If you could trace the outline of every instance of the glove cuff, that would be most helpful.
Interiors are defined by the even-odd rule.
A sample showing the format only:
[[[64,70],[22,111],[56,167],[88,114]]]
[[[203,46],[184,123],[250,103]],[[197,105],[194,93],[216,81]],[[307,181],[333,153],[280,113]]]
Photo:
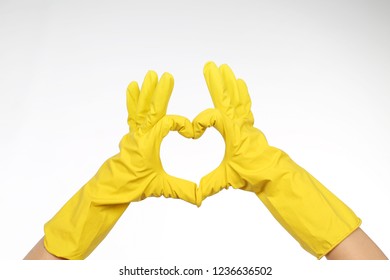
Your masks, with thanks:
[[[260,190],[257,195],[273,215],[279,222],[300,244],[304,249],[319,259],[329,252],[350,234],[360,226],[361,221],[350,208],[305,170],[297,164],[284,152],[275,148],[271,147],[264,152],[265,161],[270,163],[267,168],[261,171],[258,179],[258,185]]]

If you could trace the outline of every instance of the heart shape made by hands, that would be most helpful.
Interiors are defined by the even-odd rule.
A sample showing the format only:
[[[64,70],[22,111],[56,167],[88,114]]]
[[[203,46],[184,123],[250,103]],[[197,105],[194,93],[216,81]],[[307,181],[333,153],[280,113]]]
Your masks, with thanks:
[[[225,143],[220,133],[216,129],[212,128],[213,129],[207,129],[201,138],[195,140],[186,138],[178,133],[169,133],[161,143],[160,154],[161,161],[164,169],[170,175],[192,181],[193,182],[199,184],[201,178],[209,173],[219,166],[224,156],[225,150]]]

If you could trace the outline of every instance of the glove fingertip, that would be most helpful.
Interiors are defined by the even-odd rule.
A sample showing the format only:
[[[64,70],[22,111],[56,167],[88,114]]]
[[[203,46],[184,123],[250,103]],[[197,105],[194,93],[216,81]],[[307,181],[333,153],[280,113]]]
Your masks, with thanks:
[[[203,68],[204,75],[210,67],[217,67],[215,63],[212,61],[207,61],[204,66],[204,70]]]

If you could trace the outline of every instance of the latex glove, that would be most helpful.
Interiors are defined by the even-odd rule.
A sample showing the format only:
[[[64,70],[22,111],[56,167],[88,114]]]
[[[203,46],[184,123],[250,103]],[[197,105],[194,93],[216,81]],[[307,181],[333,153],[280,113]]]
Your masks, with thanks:
[[[206,110],[197,116],[193,121],[195,138],[200,137],[210,123],[220,132],[224,139],[226,144],[224,159],[217,168],[201,180],[200,187],[204,198],[230,186],[255,193],[278,221],[300,244],[307,251],[318,258],[325,255],[358,227],[362,221],[347,206],[306,171],[289,158],[287,154],[277,148],[269,146],[265,137],[262,132],[253,126],[254,121],[251,109],[251,102],[246,84],[243,80],[235,78],[234,73],[227,65],[223,65],[219,68],[211,62],[204,66],[204,74],[215,108]]]
[[[165,72],[160,80],[155,72],[149,71],[146,76],[140,92],[137,82],[133,82],[128,86],[127,95],[128,123],[131,131],[120,140],[120,152],[102,165],[94,177],[82,187],[44,227],[45,233],[44,243],[47,250],[55,256],[71,259],[85,259],[105,237],[128,206],[130,202],[140,201],[148,197],[165,197],[180,198],[191,203],[200,205],[200,200],[196,197],[197,187],[195,183],[173,177],[167,174],[163,169],[160,158],[160,146],[163,139],[170,130],[174,130],[186,137],[192,137],[193,131],[191,122],[183,117],[165,115],[174,84],[173,76]]]

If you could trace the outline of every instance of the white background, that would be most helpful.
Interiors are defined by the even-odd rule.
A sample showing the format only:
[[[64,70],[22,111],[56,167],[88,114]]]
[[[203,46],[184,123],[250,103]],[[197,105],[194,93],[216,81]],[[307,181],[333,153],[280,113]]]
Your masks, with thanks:
[[[0,1],[0,175],[1,259],[20,260],[43,235],[43,226],[78,189],[91,178],[106,159],[117,153],[119,140],[127,132],[125,96],[126,87],[133,79],[141,83],[147,70],[153,69],[161,75],[165,70],[175,76],[175,86],[168,110],[168,114],[181,114],[191,119],[212,104],[202,73],[204,63],[212,59],[218,64],[227,63],[248,85],[252,100],[256,126],[264,132],[270,144],[282,149],[352,208],[363,221],[362,227],[386,254],[390,254],[389,225],[390,203],[389,179],[390,165],[390,1],[171,1]],[[139,263],[184,262],[206,265],[255,263],[280,265],[292,261],[309,263],[315,261],[273,218],[255,195],[238,190],[229,189],[205,200],[201,208],[174,199],[152,198],[131,205],[108,236],[90,256],[90,260],[126,260],[126,264]],[[199,141],[189,140],[172,133],[163,141],[161,155],[164,166],[169,173],[197,182],[220,163],[224,152],[224,140],[215,130],[209,129]]]

